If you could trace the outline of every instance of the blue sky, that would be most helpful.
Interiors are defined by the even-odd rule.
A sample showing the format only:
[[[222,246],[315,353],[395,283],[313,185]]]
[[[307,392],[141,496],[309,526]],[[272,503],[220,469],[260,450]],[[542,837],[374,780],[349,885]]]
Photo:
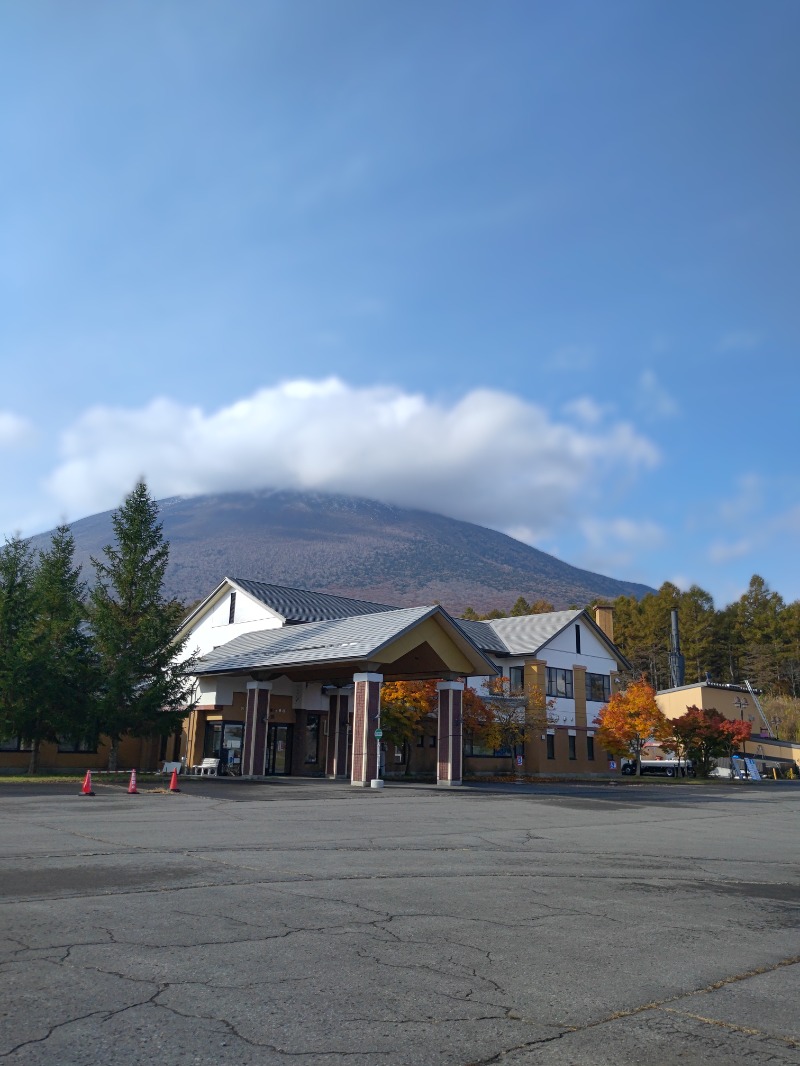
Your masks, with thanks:
[[[800,5],[792,1],[619,2],[292,0],[288,2],[24,2],[0,13],[0,362],[0,533],[34,533],[118,504],[141,473],[159,496],[275,485],[354,492],[451,514],[510,532],[576,565],[647,583],[699,584],[725,605],[759,572],[788,600],[799,599],[800,480],[796,440],[800,304],[798,300]]]

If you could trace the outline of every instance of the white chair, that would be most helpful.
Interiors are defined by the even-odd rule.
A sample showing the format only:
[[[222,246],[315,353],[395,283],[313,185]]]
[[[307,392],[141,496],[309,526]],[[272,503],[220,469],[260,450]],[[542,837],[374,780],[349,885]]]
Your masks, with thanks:
[[[218,776],[218,772],[220,759],[216,758],[204,758],[203,763],[192,766],[192,774],[202,776]]]

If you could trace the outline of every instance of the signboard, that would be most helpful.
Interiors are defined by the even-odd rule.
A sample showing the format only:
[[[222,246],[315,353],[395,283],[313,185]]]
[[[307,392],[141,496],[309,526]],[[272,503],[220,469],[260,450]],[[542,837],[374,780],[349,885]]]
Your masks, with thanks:
[[[748,771],[749,777],[753,780],[761,780],[761,776],[756,765],[754,760],[750,758],[745,758],[744,761]]]
[[[523,757],[519,754],[516,758],[516,764],[521,767],[523,764]]]
[[[382,729],[378,728],[376,728],[374,732],[374,737],[377,739],[381,739],[383,735],[383,733]]]
[[[614,770],[617,768],[617,764],[615,760],[610,760],[608,765],[610,770]]]

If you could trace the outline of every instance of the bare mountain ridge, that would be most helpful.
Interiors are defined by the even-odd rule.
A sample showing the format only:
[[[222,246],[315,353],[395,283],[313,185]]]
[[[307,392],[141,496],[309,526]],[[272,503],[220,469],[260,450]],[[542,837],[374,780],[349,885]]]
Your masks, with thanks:
[[[507,611],[519,595],[550,600],[558,610],[573,604],[581,606],[597,597],[644,596],[652,588],[581,570],[503,534],[434,513],[391,506],[372,500],[332,494],[268,491],[170,498],[159,502],[164,533],[172,546],[165,591],[189,604],[207,595],[225,575],[357,597],[402,606],[439,602],[456,615],[470,605],[482,612],[498,607]],[[88,580],[93,579],[90,556],[99,557],[105,545],[113,540],[110,511],[71,523],[78,559]],[[48,533],[31,539],[36,548],[47,545]]]

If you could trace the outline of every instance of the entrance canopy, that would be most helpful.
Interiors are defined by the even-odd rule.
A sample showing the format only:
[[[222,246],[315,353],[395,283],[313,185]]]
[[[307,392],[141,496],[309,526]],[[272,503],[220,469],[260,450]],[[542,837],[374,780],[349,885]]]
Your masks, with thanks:
[[[243,775],[251,777],[278,771],[273,762],[279,752],[289,763],[293,729],[279,718],[277,700],[287,698],[278,692],[287,682],[301,683],[302,700],[329,699],[326,728],[325,768],[330,777],[350,775],[352,784],[362,786],[379,779],[380,741],[380,692],[383,681],[438,679],[437,782],[445,786],[461,783],[463,677],[495,675],[497,669],[441,606],[434,606],[376,611],[344,617],[326,618],[246,633],[201,656],[194,671],[208,694],[213,689],[215,711],[221,690],[247,690],[241,763]],[[302,714],[308,723],[309,703],[298,708],[289,700],[293,715]],[[317,708],[312,716],[319,721]]]
[[[242,635],[199,659],[195,672],[199,676],[248,674],[253,680],[269,681],[281,676],[297,681],[349,684],[356,673],[380,673],[386,681],[437,679],[450,680],[460,677],[493,675],[497,672],[494,665],[464,633],[442,607],[436,606],[410,608],[300,624]]]

